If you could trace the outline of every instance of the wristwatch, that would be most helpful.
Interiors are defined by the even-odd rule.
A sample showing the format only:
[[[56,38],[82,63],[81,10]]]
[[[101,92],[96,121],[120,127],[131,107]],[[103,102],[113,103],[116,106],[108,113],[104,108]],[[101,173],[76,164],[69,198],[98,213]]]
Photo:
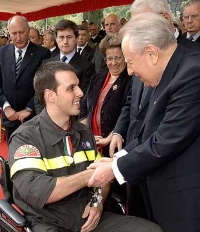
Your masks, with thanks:
[[[27,107],[24,109],[28,112],[32,112],[32,109],[28,107]]]

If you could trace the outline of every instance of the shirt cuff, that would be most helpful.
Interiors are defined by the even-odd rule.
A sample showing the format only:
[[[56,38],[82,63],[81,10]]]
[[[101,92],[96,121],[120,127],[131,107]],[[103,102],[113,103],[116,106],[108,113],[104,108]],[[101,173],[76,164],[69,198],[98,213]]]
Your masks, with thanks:
[[[123,149],[115,153],[113,157],[115,158],[116,156],[118,158],[126,155],[127,154],[129,153],[125,150]]]
[[[126,181],[121,173],[118,168],[117,164],[118,158],[114,158],[112,164],[112,168],[114,175],[116,179],[120,185],[124,184]]]
[[[7,101],[6,101],[3,106],[3,110],[4,112],[5,108],[10,106],[9,102]]]

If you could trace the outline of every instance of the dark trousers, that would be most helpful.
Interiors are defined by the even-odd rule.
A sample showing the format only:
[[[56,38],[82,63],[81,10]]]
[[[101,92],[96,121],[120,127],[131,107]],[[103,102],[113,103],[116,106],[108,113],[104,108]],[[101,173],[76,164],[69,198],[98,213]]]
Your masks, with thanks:
[[[158,225],[144,219],[136,217],[130,216],[125,216],[111,213],[107,212],[104,212],[100,221],[97,227],[92,231],[97,232],[147,232],[163,232],[163,231]],[[50,223],[46,224],[39,224],[32,227],[32,232],[71,232],[63,228],[59,228],[54,225],[50,225]]]

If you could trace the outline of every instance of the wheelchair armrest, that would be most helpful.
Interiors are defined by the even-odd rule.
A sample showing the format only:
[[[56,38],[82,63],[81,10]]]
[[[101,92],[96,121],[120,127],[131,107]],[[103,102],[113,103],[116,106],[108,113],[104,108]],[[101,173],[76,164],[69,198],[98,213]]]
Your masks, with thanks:
[[[24,227],[28,225],[28,221],[25,216],[24,216],[17,211],[8,201],[4,200],[0,200],[0,210],[1,214],[6,215],[4,216],[14,222],[17,226],[22,227]]]

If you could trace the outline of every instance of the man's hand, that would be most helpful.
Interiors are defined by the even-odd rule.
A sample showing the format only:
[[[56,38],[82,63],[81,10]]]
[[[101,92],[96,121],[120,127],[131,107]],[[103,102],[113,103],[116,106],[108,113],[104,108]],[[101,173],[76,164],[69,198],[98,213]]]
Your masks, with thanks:
[[[17,113],[19,122],[20,120],[21,122],[22,123],[23,123],[25,118],[29,117],[31,114],[31,112],[24,110],[19,111]]]
[[[116,147],[118,150],[118,151],[122,150],[122,145],[123,141],[121,136],[116,134],[115,134],[113,135],[112,136],[110,145],[110,149],[109,151],[110,157],[114,157],[113,156],[115,152]]]
[[[5,116],[8,118],[9,121],[13,121],[18,120],[18,116],[16,112],[12,107],[8,106],[4,109]]]
[[[101,203],[97,206],[99,207],[90,207],[90,202],[86,207],[84,212],[82,216],[82,218],[84,218],[88,217],[88,218],[85,224],[82,226],[81,231],[82,232],[88,232],[94,230],[98,224],[100,220],[102,214],[103,208],[103,204]]]
[[[93,174],[88,183],[88,187],[103,187],[106,185],[114,179],[114,175],[112,169],[112,159],[110,158],[103,158],[89,165],[88,169],[95,169],[95,170]]]

